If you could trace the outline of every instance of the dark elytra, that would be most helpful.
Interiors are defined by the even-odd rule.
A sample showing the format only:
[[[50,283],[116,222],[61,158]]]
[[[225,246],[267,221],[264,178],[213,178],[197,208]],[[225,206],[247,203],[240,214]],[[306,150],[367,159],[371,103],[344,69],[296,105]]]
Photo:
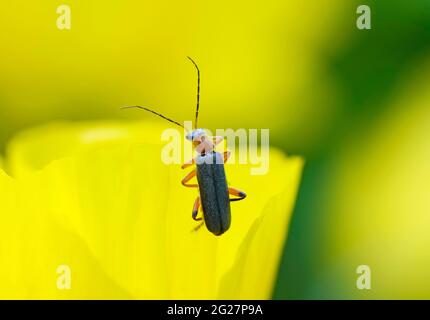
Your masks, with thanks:
[[[197,178],[199,186],[200,198],[204,216],[204,219],[207,229],[215,235],[221,235],[229,229],[231,221],[231,214],[228,187],[224,167],[223,156],[217,152],[211,152],[197,157]]]

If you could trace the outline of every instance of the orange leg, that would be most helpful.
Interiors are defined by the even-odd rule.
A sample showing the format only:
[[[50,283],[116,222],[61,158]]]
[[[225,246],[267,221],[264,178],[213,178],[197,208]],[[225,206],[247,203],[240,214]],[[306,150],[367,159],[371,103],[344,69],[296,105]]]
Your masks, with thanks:
[[[181,182],[186,187],[193,187],[197,188],[198,186],[198,184],[188,184],[188,183],[192,178],[196,176],[196,171],[194,168],[194,170],[187,174],[188,175],[184,177]]]
[[[203,218],[201,217],[197,218],[198,210],[199,212],[200,202],[200,197],[197,197],[195,201],[192,214],[192,218],[196,221],[202,221],[197,226],[192,229],[192,232],[195,232],[199,230],[204,224]]]
[[[224,162],[225,164],[231,155],[231,152],[229,151],[225,151],[224,154]]]
[[[204,224],[203,220],[202,222],[192,229],[192,232],[195,232],[199,230]]]
[[[187,168],[188,167],[193,165],[193,163],[194,165],[196,161],[194,158],[184,163],[181,167],[183,169]]]
[[[235,188],[229,187],[228,191],[230,192],[228,193],[234,196],[239,197],[237,198],[230,198],[230,201],[239,201],[245,199],[247,195],[246,194],[246,193]]]
[[[196,221],[201,221],[202,219],[201,217],[197,218],[197,215],[199,211],[200,205],[200,197],[197,197],[194,204],[192,214],[192,218]]]

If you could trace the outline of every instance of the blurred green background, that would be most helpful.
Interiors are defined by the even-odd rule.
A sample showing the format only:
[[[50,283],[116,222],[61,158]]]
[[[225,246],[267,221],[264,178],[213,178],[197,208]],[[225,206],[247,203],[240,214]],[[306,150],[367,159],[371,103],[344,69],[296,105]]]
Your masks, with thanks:
[[[0,144],[3,155],[8,140],[21,129],[55,120],[73,120],[133,118],[148,116],[137,112],[120,112],[119,106],[134,104],[149,106],[179,121],[192,119],[195,105],[195,71],[185,57],[190,54],[198,63],[202,72],[201,113],[200,124],[208,128],[271,128],[271,144],[290,154],[300,154],[306,158],[306,166],[274,294],[275,299],[348,298],[430,298],[430,205],[428,201],[430,190],[430,2],[425,0],[393,1],[267,1],[256,3],[220,0],[214,3],[199,1],[125,1],[117,2],[70,0],[72,30],[58,30],[56,25],[58,1],[47,0],[42,3],[29,3],[25,1],[2,2],[0,14]],[[372,30],[356,29],[356,10],[359,4],[368,4],[372,11]],[[372,271],[372,290],[356,290],[357,265],[368,264]]]

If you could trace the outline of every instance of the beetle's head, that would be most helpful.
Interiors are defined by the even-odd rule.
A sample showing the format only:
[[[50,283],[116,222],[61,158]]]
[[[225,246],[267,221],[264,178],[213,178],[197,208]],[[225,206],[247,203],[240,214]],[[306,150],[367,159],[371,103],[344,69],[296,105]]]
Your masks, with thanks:
[[[186,139],[192,142],[200,142],[202,141],[202,137],[206,136],[206,133],[204,129],[199,129],[201,128],[197,129],[196,129],[186,135]]]

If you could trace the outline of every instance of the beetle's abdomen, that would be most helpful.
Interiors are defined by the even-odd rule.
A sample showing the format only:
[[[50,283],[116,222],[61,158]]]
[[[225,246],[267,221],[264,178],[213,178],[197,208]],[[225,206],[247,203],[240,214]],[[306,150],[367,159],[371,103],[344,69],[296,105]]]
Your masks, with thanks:
[[[197,157],[197,178],[199,186],[201,205],[203,210],[205,223],[209,231],[216,235],[220,235],[230,228],[231,218],[229,196],[222,155],[216,152],[211,152]]]

